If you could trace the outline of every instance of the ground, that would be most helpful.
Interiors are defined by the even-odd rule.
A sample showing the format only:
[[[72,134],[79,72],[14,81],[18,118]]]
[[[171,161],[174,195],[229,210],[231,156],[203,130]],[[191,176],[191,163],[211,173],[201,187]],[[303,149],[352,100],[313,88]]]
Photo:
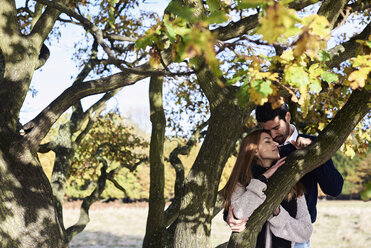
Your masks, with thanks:
[[[92,207],[90,213],[91,221],[83,232],[77,235],[70,243],[70,248],[137,248],[141,247],[146,225],[147,203],[127,204],[122,204],[114,202],[109,204],[103,203],[95,203]],[[318,204],[318,216],[311,239],[311,248],[367,248],[371,247],[371,202],[353,201],[331,201],[321,200]],[[214,218],[212,225],[211,242],[213,247],[225,242],[229,239],[230,233],[229,227],[225,224],[220,214]],[[67,227],[77,221],[79,213],[78,202],[64,204],[64,220]]]

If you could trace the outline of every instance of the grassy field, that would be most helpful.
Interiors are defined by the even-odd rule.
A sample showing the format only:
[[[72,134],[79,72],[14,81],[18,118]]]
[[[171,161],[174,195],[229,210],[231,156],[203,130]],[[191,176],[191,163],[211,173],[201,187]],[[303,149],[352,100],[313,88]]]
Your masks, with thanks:
[[[145,204],[135,205],[112,204],[107,207],[102,204],[95,204],[90,212],[91,221],[83,232],[76,236],[72,241],[70,245],[71,248],[117,248],[121,247],[134,248],[141,247],[143,237],[145,233],[147,209]],[[371,202],[351,201],[319,201],[318,206],[318,217],[314,227],[314,232],[311,239],[311,248],[371,248]],[[229,239],[230,233],[229,227],[225,224],[220,214],[213,219],[211,236],[212,247],[225,242]],[[71,225],[77,220],[79,213],[79,209],[71,207],[64,208],[64,220],[67,227]]]

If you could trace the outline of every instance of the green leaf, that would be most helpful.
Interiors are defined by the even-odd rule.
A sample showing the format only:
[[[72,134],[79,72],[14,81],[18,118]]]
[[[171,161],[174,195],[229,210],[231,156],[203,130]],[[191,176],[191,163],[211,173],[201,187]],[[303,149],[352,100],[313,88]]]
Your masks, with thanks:
[[[258,80],[254,80],[251,85],[256,91],[260,93],[264,96],[267,96],[273,92],[272,88],[271,87],[271,81],[267,80],[260,79]]]
[[[212,24],[217,23],[215,24],[223,23],[227,21],[228,21],[228,17],[224,11],[220,10],[212,12],[209,16],[208,16],[206,20],[209,24]]]
[[[322,90],[321,83],[318,79],[314,78],[316,79],[312,79],[310,84],[309,86],[309,90],[312,92],[317,93],[321,91]]]
[[[284,76],[286,81],[290,84],[298,88],[305,87],[309,84],[309,78],[308,74],[303,67],[297,66],[298,65],[293,65],[288,68]]]
[[[139,39],[135,42],[135,45],[137,49],[144,49],[148,46],[151,46],[153,43],[153,38],[155,37],[151,36],[147,36],[147,35]]]
[[[237,1],[238,5],[239,10],[240,9],[255,8],[259,6],[262,7],[268,4],[271,1],[263,0],[239,0]]]
[[[207,2],[206,0],[207,4],[209,7],[210,12],[212,12],[220,10],[221,7],[220,2],[219,0],[207,0]]]
[[[250,85],[247,79],[246,79],[243,84],[240,88],[240,89],[237,94],[237,98],[240,105],[244,107],[246,107],[248,102],[249,102],[249,95],[248,90],[250,87]]]
[[[186,20],[191,23],[197,21],[195,17],[193,16],[194,10],[195,9],[182,5],[180,2],[176,1],[171,1],[166,9],[166,11],[167,11],[173,14]]]
[[[328,83],[337,82],[338,80],[338,75],[334,73],[325,71],[323,71],[321,75],[322,79]]]
[[[174,43],[176,39],[176,35],[175,31],[172,26],[170,22],[168,22],[168,20],[164,18],[164,22],[163,22],[166,28],[166,33],[171,43]]]
[[[320,50],[318,56],[320,61],[323,62],[329,61],[331,58],[329,53],[323,50]]]

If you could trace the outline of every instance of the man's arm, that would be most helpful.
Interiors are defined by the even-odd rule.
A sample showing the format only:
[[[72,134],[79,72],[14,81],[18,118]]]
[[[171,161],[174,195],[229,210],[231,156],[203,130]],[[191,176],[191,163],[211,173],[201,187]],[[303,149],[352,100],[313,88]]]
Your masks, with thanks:
[[[335,167],[333,163],[332,159],[330,159],[324,164],[314,170],[314,173],[317,179],[322,191],[326,194],[334,197],[338,196],[342,191],[344,181],[342,176],[339,172]]]
[[[311,172],[310,173],[314,175],[318,182],[320,186],[322,191],[326,194],[334,197],[338,196],[342,191],[343,183],[344,183],[342,175],[339,172],[334,165],[332,159],[330,159],[323,164]],[[299,135],[302,137],[309,138],[314,141],[316,137],[305,135]]]

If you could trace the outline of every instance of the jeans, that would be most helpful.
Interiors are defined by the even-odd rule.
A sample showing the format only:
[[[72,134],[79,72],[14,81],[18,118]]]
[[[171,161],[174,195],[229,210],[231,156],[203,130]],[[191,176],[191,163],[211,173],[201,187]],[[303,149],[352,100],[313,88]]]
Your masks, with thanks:
[[[310,241],[308,241],[304,243],[295,243],[294,248],[310,248]]]

